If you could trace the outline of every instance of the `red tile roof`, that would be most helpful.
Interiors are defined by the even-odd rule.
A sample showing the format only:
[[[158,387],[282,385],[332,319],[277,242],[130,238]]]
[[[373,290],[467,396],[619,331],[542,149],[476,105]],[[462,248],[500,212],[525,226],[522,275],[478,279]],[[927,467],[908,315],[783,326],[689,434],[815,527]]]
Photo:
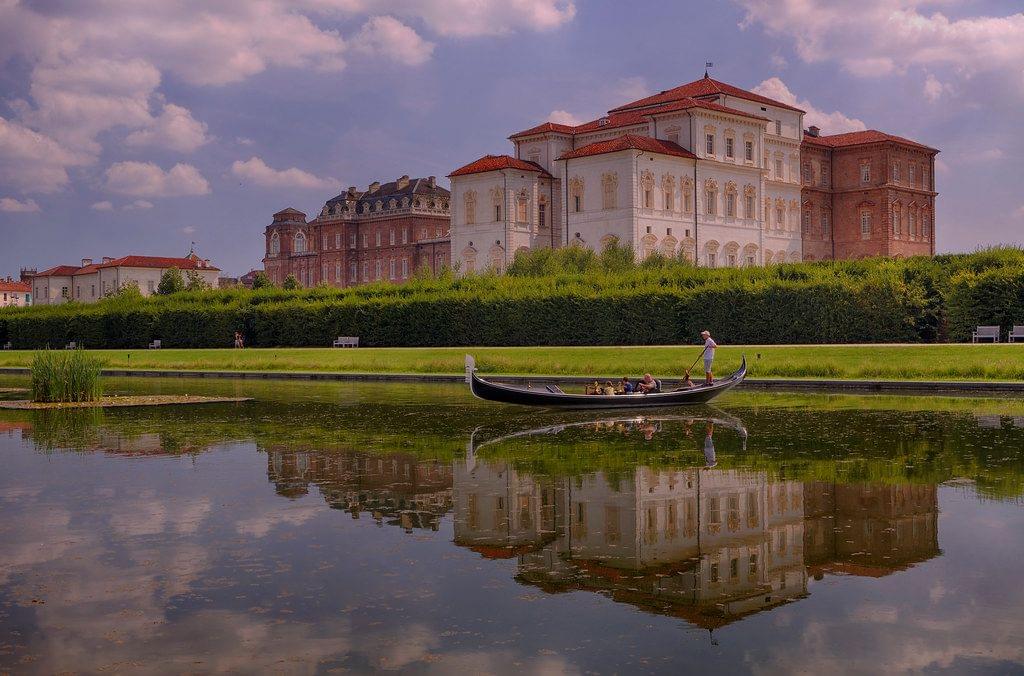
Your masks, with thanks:
[[[573,134],[575,126],[550,122],[546,122],[529,129],[513,134],[510,138],[514,138],[518,137],[550,132],[568,134]]]
[[[182,258],[129,255],[95,266],[99,268],[122,267],[151,268],[169,268],[173,267],[183,270],[205,269],[220,271],[216,267],[202,265],[203,261],[197,257],[186,257]]]
[[[825,136],[815,136],[805,133],[802,140],[809,144],[835,148],[883,142],[894,142],[938,153],[938,150],[911,140],[898,136],[874,130],[865,130]]]
[[[508,155],[485,155],[485,156],[450,173],[449,177],[509,169],[541,173],[544,177],[550,177],[549,173],[538,164],[512,157]]]
[[[27,283],[23,283],[19,281],[9,281],[0,279],[0,291],[11,292],[23,292],[28,293],[32,291],[31,286]]]
[[[766,121],[767,118],[710,101],[704,101],[687,97],[671,100],[662,105],[634,110],[612,110],[608,115],[574,127],[546,123],[508,137],[512,139],[553,131],[560,133],[576,135],[601,130],[644,124],[652,116],[696,108],[704,109]],[[557,131],[552,127],[558,127]]]
[[[36,274],[33,277],[64,276],[72,276],[79,268],[75,266],[60,265]]]
[[[596,142],[568,152],[559,157],[560,160],[597,155],[631,149],[641,150],[668,155],[696,159],[695,155],[673,142],[648,137],[629,134],[625,134],[610,140]]]
[[[701,79],[637,100],[614,109],[608,112],[615,112],[663,104],[689,97],[696,98],[720,95],[732,96],[743,99],[799,112],[806,112],[798,108],[736,87],[709,77]]]

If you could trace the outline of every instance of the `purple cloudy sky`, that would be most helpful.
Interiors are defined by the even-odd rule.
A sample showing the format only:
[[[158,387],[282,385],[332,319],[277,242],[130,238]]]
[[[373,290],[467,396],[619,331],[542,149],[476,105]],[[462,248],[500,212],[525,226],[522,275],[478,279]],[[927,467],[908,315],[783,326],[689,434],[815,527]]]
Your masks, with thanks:
[[[827,132],[874,127],[939,147],[937,240],[940,250],[970,250],[985,244],[1024,242],[1024,18],[1019,1],[739,0],[729,3],[563,0],[186,0],[124,3],[111,0],[0,0],[0,275],[105,255],[186,253],[193,239],[199,252],[233,275],[261,265],[263,229],[274,211],[290,205],[311,213],[344,187],[406,174],[442,176],[482,154],[509,151],[506,135],[544,120],[585,120],[634,98],[697,78],[710,59],[716,78],[798,104]]]

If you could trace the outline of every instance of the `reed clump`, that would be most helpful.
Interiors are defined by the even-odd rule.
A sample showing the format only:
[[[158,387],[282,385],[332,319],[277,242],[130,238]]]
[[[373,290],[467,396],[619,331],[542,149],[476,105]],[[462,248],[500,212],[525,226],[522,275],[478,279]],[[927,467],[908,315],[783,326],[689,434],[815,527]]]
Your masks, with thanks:
[[[97,401],[102,395],[101,371],[103,363],[96,357],[80,349],[59,351],[46,349],[35,354],[31,366],[31,391],[33,402],[76,402]]]

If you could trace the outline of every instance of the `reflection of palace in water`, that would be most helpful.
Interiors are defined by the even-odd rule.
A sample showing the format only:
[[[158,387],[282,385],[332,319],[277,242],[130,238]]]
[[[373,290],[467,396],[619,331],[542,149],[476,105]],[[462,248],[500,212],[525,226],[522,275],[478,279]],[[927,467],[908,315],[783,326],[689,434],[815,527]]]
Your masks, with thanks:
[[[305,452],[268,449],[268,473],[279,494],[290,498],[306,494],[313,483],[331,506],[353,513],[370,512],[380,521],[410,530],[417,527],[437,529],[442,515],[454,511],[454,542],[487,558],[517,559],[517,579],[549,591],[592,590],[652,612],[675,615],[701,627],[712,628],[808,594],[808,575],[819,579],[826,574],[883,576],[938,555],[936,487],[928,485],[873,485],[773,480],[764,472],[700,468],[662,470],[640,467],[619,477],[599,472],[578,477],[541,477],[518,471],[511,464],[472,457],[449,464],[418,461],[412,456]]]
[[[310,484],[314,484],[331,507],[350,512],[355,519],[363,512],[368,512],[378,521],[400,526],[410,532],[415,528],[437,529],[442,516],[450,511],[452,506],[452,469],[450,463],[424,462],[402,454],[381,455],[377,454],[291,451],[269,448],[268,453],[268,476],[280,495],[291,498],[307,495]]]

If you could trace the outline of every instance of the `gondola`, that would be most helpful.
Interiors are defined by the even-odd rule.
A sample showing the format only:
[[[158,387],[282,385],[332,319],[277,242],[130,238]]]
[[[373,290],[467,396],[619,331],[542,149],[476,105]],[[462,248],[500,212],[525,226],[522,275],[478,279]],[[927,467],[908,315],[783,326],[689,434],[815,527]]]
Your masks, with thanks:
[[[646,394],[639,393],[622,395],[593,395],[566,393],[555,385],[523,386],[502,384],[488,381],[477,375],[473,356],[466,355],[466,379],[474,396],[484,400],[513,404],[553,408],[592,409],[602,409],[627,408],[632,409],[704,404],[741,383],[747,374],[745,356],[739,369],[727,378],[720,380],[709,386],[701,385],[690,388],[668,389],[659,392]]]

